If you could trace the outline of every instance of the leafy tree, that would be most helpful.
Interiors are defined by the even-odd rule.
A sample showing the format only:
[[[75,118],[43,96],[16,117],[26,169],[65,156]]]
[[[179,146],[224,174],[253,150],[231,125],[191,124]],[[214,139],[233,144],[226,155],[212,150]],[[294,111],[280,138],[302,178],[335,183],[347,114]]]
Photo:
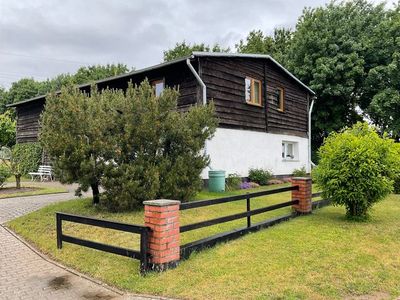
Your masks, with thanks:
[[[39,91],[41,90],[41,84],[33,79],[34,78],[24,78],[12,83],[12,84],[7,94],[7,99],[6,104],[14,103],[17,102],[31,98],[36,96],[39,95]]]
[[[186,56],[190,55],[193,51],[214,52],[229,52],[231,48],[224,48],[219,45],[220,44],[215,44],[212,46],[207,45],[203,43],[199,44],[193,43],[195,44],[188,44],[184,41],[180,43],[176,43],[175,47],[171,49],[164,51],[164,60],[165,62],[180,58]]]
[[[0,114],[0,146],[5,146],[10,147],[14,145],[15,144],[16,134],[16,122],[17,121],[13,120],[12,113],[9,111],[4,112],[6,113]]]
[[[117,64],[95,65],[84,67],[79,68],[77,72],[73,76],[73,82],[77,84],[82,84],[103,79],[105,78],[112,77],[123,74],[127,73],[130,71],[126,65],[121,63]]]
[[[84,93],[70,85],[62,88],[59,96],[53,93],[46,98],[46,102],[45,109],[41,118],[41,123],[42,127],[39,138],[44,148],[52,159],[56,175],[62,183],[79,183],[78,194],[82,191],[87,191],[90,186],[93,193],[93,200],[94,204],[99,203],[100,198],[99,187],[106,163],[112,158],[107,151],[110,147],[107,146],[108,138],[105,134],[110,131],[114,125],[111,117],[113,113],[104,109],[104,98],[93,85],[90,95]]]
[[[153,89],[148,82],[144,81],[139,87],[135,88],[130,84],[125,95],[117,91],[116,109],[122,113],[115,119],[113,136],[115,137],[113,163],[108,164],[102,182],[105,189],[105,199],[107,207],[114,210],[131,209],[141,204],[143,200],[165,198],[187,200],[191,197],[201,188],[202,182],[200,176],[201,171],[207,166],[209,159],[207,155],[202,152],[206,140],[212,136],[216,127],[216,121],[213,115],[213,106],[197,106],[192,108],[186,113],[177,112],[178,91],[170,89],[164,90],[160,97],[156,97]]]
[[[372,127],[365,123],[358,123],[351,128],[347,128],[339,133],[333,132],[325,140],[319,151],[320,158],[319,165],[314,169],[313,174],[314,180],[323,190],[323,196],[332,199],[333,204],[345,206],[347,217],[354,219],[366,219],[369,209],[377,202],[381,200],[393,190],[394,180],[400,171],[400,160],[393,140],[389,139],[385,136],[381,138]]]
[[[260,30],[254,30],[249,33],[245,41],[240,39],[239,43],[235,45],[236,49],[239,53],[251,53],[266,54],[270,55],[279,62],[284,63],[286,62],[289,49],[291,44],[293,33],[290,29],[282,28],[275,28],[273,36],[269,36],[265,34]]]
[[[3,146],[0,150],[0,160],[2,161],[3,167],[4,167],[8,170],[8,174],[11,174],[15,176],[16,184],[16,188],[19,189],[21,188],[21,178],[23,174],[22,169],[22,162],[19,157],[15,156],[11,148]]]
[[[362,118],[356,111],[358,105],[364,109],[369,105],[371,98],[365,84],[366,76],[373,67],[387,63],[389,52],[385,52],[384,48],[387,41],[380,41],[381,37],[385,39],[387,35],[374,37],[381,25],[388,16],[383,4],[376,5],[362,0],[339,2],[334,1],[324,7],[306,8],[298,21],[293,37],[288,57],[288,66],[290,70],[317,93],[318,98],[315,104],[313,116],[313,144],[316,149],[328,134],[345,126],[351,125]]]

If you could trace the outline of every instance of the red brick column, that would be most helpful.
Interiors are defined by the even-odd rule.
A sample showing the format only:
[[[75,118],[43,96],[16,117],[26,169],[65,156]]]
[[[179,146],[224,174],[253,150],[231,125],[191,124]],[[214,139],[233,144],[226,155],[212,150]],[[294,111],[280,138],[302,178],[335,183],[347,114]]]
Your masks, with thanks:
[[[292,180],[292,186],[299,186],[299,190],[293,190],[292,193],[292,200],[299,200],[299,204],[297,205],[293,205],[294,210],[298,213],[301,214],[308,214],[312,212],[312,182],[311,178],[307,177],[293,177]]]
[[[149,246],[150,262],[149,266],[151,270],[159,271],[163,271],[167,269],[176,267],[180,259],[180,234],[179,209],[180,201],[160,199],[162,200],[159,200],[144,201],[145,217],[145,226],[152,228],[149,238]]]

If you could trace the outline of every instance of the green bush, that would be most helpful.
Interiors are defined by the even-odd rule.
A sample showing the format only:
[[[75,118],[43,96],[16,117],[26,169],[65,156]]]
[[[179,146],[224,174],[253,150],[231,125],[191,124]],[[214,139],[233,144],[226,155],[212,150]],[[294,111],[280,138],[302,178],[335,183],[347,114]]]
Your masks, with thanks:
[[[293,177],[305,177],[307,176],[307,172],[305,167],[304,166],[298,169],[295,169],[292,174]]]
[[[249,174],[248,176],[250,180],[251,181],[256,183],[260,185],[267,185],[269,180],[271,179],[273,175],[271,171],[266,169],[256,168],[252,168],[249,170]]]
[[[12,113],[9,111],[4,112],[6,113],[0,114],[0,147],[3,146],[11,147],[15,144],[16,134],[16,122],[12,116]]]
[[[227,190],[233,191],[234,190],[238,190],[240,187],[241,182],[242,184],[242,180],[240,175],[236,173],[231,173],[233,174],[228,174],[228,176],[226,179],[226,186]]]
[[[381,138],[372,127],[365,123],[358,123],[351,128],[348,128],[339,133],[331,133],[319,150],[320,159],[319,164],[313,172],[313,177],[316,182],[323,190],[323,197],[332,199],[333,204],[345,206],[347,217],[352,219],[365,220],[368,216],[369,209],[377,202],[381,200],[393,190],[394,179],[400,170],[400,162],[394,146],[394,141],[385,137]]]
[[[395,177],[394,180],[394,193],[399,194],[400,194],[400,172],[398,172]],[[400,157],[400,143],[396,143],[394,146],[398,156]]]
[[[16,144],[12,149],[12,153],[14,160],[18,162],[20,171],[23,176],[31,172],[37,171],[39,165],[41,161],[42,152],[42,148],[39,142],[33,143],[26,143]]]
[[[7,178],[11,176],[12,175],[9,169],[9,168],[4,165],[0,163],[0,188],[2,187]]]

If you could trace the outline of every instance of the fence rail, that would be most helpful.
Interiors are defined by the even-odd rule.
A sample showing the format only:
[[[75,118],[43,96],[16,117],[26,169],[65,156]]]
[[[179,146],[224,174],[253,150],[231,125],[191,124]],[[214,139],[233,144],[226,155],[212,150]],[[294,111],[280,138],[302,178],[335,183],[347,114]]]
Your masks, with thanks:
[[[291,213],[275,218],[266,220],[262,222],[253,225],[251,221],[251,216],[290,206],[299,204],[299,200],[293,200],[260,208],[251,210],[251,199],[257,197],[276,194],[299,189],[299,186],[291,186],[277,189],[234,196],[221,198],[212,200],[205,200],[197,201],[181,204],[180,210],[183,210],[196,208],[242,200],[246,200],[246,210],[247,211],[196,223],[185,225],[180,227],[180,231],[181,233],[205,227],[227,222],[243,218],[247,218],[247,226],[243,228],[237,229],[231,231],[225,232],[195,241],[182,246],[180,252],[182,258],[187,258],[193,251],[197,251],[207,247],[211,247],[217,243],[237,238],[247,233],[256,231],[287,220],[295,216],[297,214]]]
[[[145,226],[118,222],[76,215],[57,212],[56,217],[57,245],[58,250],[62,248],[62,243],[66,242],[98,250],[132,258],[140,260],[140,271],[145,273],[148,269],[148,239],[150,228]],[[132,233],[140,235],[140,250],[135,250],[101,243],[87,240],[63,234],[62,227],[64,221],[88,225],[121,231]]]

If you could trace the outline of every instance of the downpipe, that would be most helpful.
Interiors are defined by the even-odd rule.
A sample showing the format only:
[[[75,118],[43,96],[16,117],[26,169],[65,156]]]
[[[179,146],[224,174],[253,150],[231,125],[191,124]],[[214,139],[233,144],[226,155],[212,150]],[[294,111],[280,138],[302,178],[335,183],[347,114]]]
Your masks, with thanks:
[[[186,63],[192,73],[195,77],[197,81],[202,88],[202,103],[205,107],[207,104],[207,99],[206,94],[207,96],[207,90],[206,86],[199,75],[196,71],[192,65],[190,61],[190,58],[186,58]],[[204,154],[207,155],[207,141],[205,141],[204,150]],[[212,167],[210,166],[207,167],[212,170]],[[194,58],[194,56],[190,57],[193,58]]]
[[[311,174],[311,168],[317,166],[312,162],[311,153],[312,155],[311,146],[311,135],[312,131],[311,126],[311,120],[312,112],[314,104],[316,97],[313,97],[311,104],[309,108],[308,117],[308,155],[310,170],[309,170]]]

